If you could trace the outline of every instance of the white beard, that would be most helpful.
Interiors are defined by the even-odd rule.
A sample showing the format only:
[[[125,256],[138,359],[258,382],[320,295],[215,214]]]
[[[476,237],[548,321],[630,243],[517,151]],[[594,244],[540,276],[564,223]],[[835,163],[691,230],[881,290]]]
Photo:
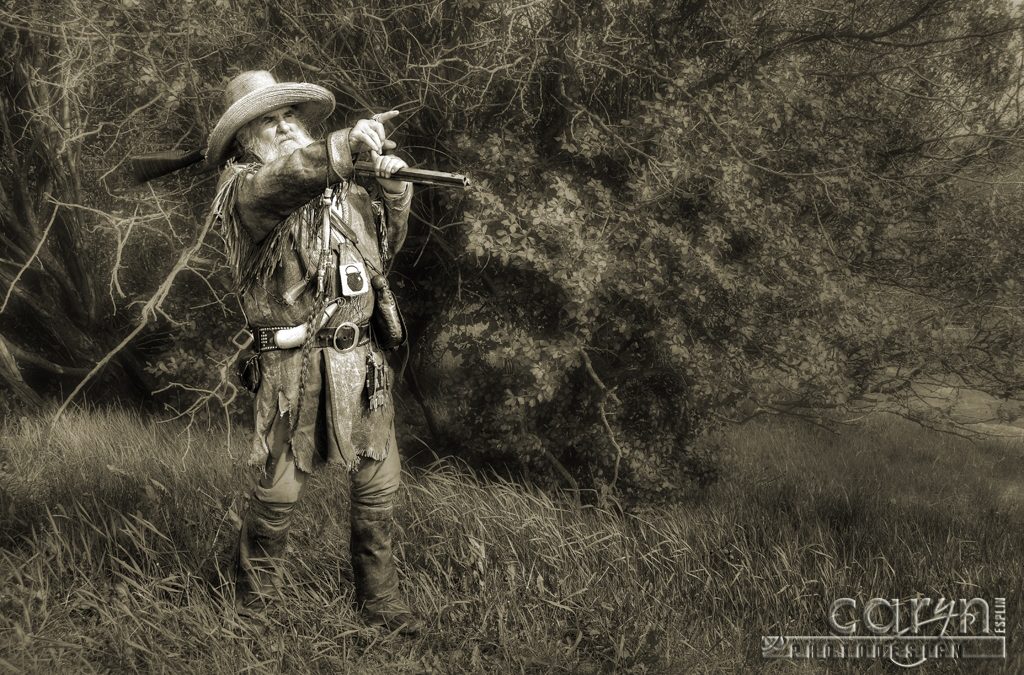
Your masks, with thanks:
[[[289,154],[312,143],[312,139],[302,127],[297,126],[294,132],[288,136],[272,142],[267,142],[257,137],[252,137],[248,149],[265,163],[270,163],[281,157]]]

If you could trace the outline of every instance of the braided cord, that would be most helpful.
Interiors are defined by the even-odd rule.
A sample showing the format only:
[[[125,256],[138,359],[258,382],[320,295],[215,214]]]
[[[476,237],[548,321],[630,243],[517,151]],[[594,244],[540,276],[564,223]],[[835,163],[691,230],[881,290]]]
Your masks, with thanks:
[[[325,284],[322,289],[318,287],[311,310],[306,322],[307,327],[307,335],[302,347],[302,352],[299,381],[298,398],[295,405],[296,413],[291,422],[291,431],[293,435],[297,431],[305,397],[308,374],[312,351],[318,329],[317,320],[327,308],[330,284]],[[317,265],[318,277],[324,278],[331,254],[331,250],[324,244],[327,242],[321,242]],[[346,182],[342,191],[342,208],[344,213],[348,186]],[[326,210],[330,209],[330,203],[325,201],[321,208]],[[326,211],[321,217],[328,218]]]
[[[310,360],[317,332],[315,322],[317,318],[326,309],[328,297],[326,293],[316,298],[306,324],[309,327],[306,338],[302,346],[302,351],[298,395],[295,407],[296,412],[292,420],[291,427],[292,435],[297,430],[304,400]],[[319,265],[325,264],[326,251],[321,250],[320,255]]]

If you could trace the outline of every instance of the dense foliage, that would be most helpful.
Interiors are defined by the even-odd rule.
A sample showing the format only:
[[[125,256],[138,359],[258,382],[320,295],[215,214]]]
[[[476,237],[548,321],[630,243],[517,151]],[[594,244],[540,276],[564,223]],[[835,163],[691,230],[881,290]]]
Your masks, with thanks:
[[[407,373],[439,444],[470,457],[535,469],[565,482],[647,498],[672,496],[690,479],[706,480],[714,470],[694,442],[718,421],[750,414],[844,408],[878,390],[897,395],[917,376],[953,377],[1005,395],[1019,390],[1021,273],[1015,161],[1021,130],[1021,14],[1003,0],[825,1],[812,7],[792,0],[453,2],[160,2],[96,0],[34,7],[23,1],[4,13],[5,150],[1,278],[8,287],[54,212],[61,239],[43,246],[90,263],[77,282],[43,254],[0,319],[0,333],[24,356],[30,349],[24,326],[66,321],[98,343],[44,354],[50,366],[60,357],[88,367],[132,330],[96,331],[145,302],[138,335],[156,386],[173,382],[178,407],[232,396],[222,380],[231,350],[221,341],[241,324],[227,289],[215,232],[197,237],[212,178],[194,173],[129,190],[112,170],[130,153],[201,145],[217,117],[223,84],[239,70],[266,66],[281,78],[320,82],[339,95],[335,126],[392,106],[404,111],[396,137],[416,164],[469,173],[476,185],[466,196],[427,190],[418,198],[409,241],[394,270],[415,337]],[[58,298],[70,308],[85,290],[91,313],[33,318],[32,298]]]

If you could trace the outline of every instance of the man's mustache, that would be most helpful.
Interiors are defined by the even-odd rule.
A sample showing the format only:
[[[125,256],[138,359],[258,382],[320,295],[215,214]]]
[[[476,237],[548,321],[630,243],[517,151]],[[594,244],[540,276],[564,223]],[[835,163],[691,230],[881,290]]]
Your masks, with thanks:
[[[311,141],[311,139],[308,135],[300,134],[288,134],[288,135],[275,139],[278,146],[280,146],[289,141],[301,144],[305,142]]]

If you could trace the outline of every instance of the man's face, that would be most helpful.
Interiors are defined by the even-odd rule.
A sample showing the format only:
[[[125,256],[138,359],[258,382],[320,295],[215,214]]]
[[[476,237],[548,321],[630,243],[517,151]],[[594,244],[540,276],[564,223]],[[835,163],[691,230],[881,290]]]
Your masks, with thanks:
[[[267,113],[261,117],[249,123],[248,130],[252,145],[251,149],[265,162],[270,162],[281,156],[289,154],[295,150],[304,147],[313,142],[293,107],[287,106]]]

